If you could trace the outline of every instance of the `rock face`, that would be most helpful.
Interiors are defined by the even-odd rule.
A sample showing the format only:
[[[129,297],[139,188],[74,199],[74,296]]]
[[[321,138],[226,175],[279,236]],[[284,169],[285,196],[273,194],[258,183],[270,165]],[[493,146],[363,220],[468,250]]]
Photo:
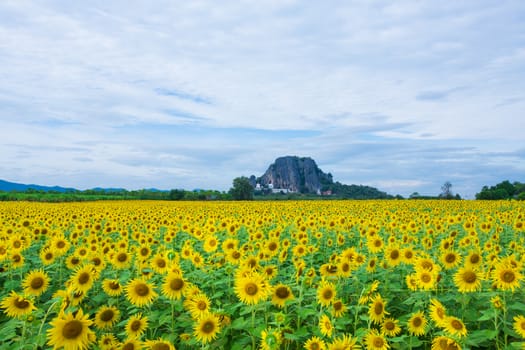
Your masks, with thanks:
[[[286,190],[291,192],[312,193],[317,193],[323,185],[332,184],[333,182],[332,175],[324,173],[317,165],[313,159],[309,157],[286,156],[277,158],[274,163],[270,165],[266,172],[256,181],[260,186]]]

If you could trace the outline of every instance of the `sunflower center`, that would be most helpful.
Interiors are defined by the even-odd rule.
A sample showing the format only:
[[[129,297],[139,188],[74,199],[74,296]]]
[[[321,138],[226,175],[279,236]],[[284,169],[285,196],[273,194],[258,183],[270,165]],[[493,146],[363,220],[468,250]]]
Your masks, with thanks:
[[[93,264],[96,266],[100,266],[102,264],[102,260],[100,258],[96,257],[92,259]]]
[[[505,270],[501,275],[502,280],[506,283],[510,283],[514,282],[514,281],[516,277],[513,271],[509,270]]]
[[[45,254],[45,257],[44,255],[45,260],[51,260],[53,258],[53,254],[49,252]]]
[[[456,320],[452,320],[451,322],[451,326],[456,330],[461,330],[463,329],[463,325],[460,321]]]
[[[390,331],[394,330],[395,328],[395,323],[390,321],[386,321],[384,325],[385,329],[386,329]]]
[[[246,284],[244,289],[246,293],[247,294],[251,296],[252,296],[256,295],[258,291],[258,287],[255,283],[251,282],[250,282]]]
[[[160,259],[158,260],[157,261],[157,265],[159,268],[163,268],[167,265],[166,264],[165,260],[161,259]]]
[[[90,279],[90,274],[86,272],[82,272],[79,277],[78,280],[79,284],[86,284]]]
[[[202,311],[207,310],[207,303],[203,301],[198,301],[197,305],[196,305],[198,309]]]
[[[411,259],[413,257],[413,253],[410,251],[406,251],[405,254],[404,253],[406,259]]]
[[[134,290],[136,294],[142,297],[149,295],[150,290],[148,286],[146,284],[142,283],[140,283],[135,286]]]
[[[315,343],[311,343],[310,345],[310,349],[313,350],[320,350],[320,348],[319,344],[314,342]]]
[[[281,299],[286,299],[289,295],[290,294],[287,288],[285,287],[280,287],[276,289],[276,296]]]
[[[476,282],[477,278],[476,274],[472,271],[465,271],[463,275],[463,280],[467,283],[471,284],[475,282]]]
[[[170,350],[170,349],[169,345],[168,345],[164,343],[159,343],[161,344],[157,344],[153,345],[152,350]]]
[[[74,265],[77,265],[80,261],[80,259],[76,257],[74,257],[71,259],[71,263]],[[52,257],[52,253],[51,255],[49,254],[45,256],[47,257],[45,258],[51,259]],[[49,255],[51,256],[48,256]]]
[[[373,343],[374,347],[378,349],[383,348],[384,344],[384,340],[380,337],[374,337]]]
[[[39,276],[32,279],[30,285],[32,289],[37,290],[41,288],[44,284],[44,279],[41,277]]]
[[[202,325],[201,329],[204,333],[208,334],[212,333],[215,329],[215,323],[214,325],[213,321],[207,321]]]
[[[170,281],[170,289],[176,291],[178,291],[182,289],[184,285],[184,283],[182,279],[178,278],[175,278]]]
[[[64,338],[69,339],[75,339],[80,336],[83,332],[83,325],[81,321],[77,320],[71,320],[65,324],[62,330],[62,334]]]
[[[145,256],[147,256],[149,252],[150,251],[146,248],[141,248],[140,253],[140,255]]]
[[[341,270],[344,272],[348,272],[350,269],[350,265],[347,263],[343,263],[341,266]]]
[[[454,263],[456,261],[456,257],[455,254],[450,253],[446,255],[445,259],[447,263]]]
[[[101,313],[100,318],[102,321],[107,322],[111,321],[114,317],[114,313],[113,310],[107,309],[109,310],[105,310]]]
[[[28,301],[22,298],[18,298],[14,300],[14,306],[19,309],[25,309],[29,307],[30,305]]]
[[[425,283],[427,283],[431,282],[431,278],[430,274],[429,274],[426,273],[421,275],[421,281]]]
[[[127,259],[128,257],[126,253],[119,253],[117,257],[117,259],[119,262],[123,262],[127,261]]]
[[[13,257],[13,261],[16,263],[21,261],[21,256],[17,254],[16,253]]]
[[[445,317],[445,313],[443,309],[442,308],[438,308],[436,311],[437,314],[440,319],[443,319]]]
[[[393,250],[392,252],[391,250],[390,257],[390,258],[394,260],[399,258],[399,251],[397,250]]]
[[[374,242],[374,246],[378,248],[382,246],[382,241],[380,240],[375,240]]]
[[[412,325],[415,327],[419,327],[421,326],[423,322],[421,318],[419,317],[417,317],[412,320]]]
[[[235,259],[236,259],[240,258],[241,254],[239,253],[241,252],[235,251],[232,253],[232,257]]]
[[[110,283],[109,281],[109,285],[108,283],[110,289],[114,290],[118,290],[120,288],[120,284],[118,282],[112,281]]]
[[[338,301],[333,304],[333,307],[335,311],[339,311],[343,309],[343,305],[341,301]]]
[[[379,302],[374,304],[374,313],[377,315],[381,315],[383,312],[383,304]]]
[[[275,242],[271,242],[268,247],[270,251],[275,251],[277,248],[277,244]]]
[[[135,346],[131,343],[127,343],[121,348],[124,350],[134,350],[135,348]]]
[[[56,245],[57,248],[60,249],[64,248],[66,244],[65,243],[64,241],[58,241]]]
[[[142,324],[140,320],[135,320],[131,323],[130,328],[133,332],[136,332],[140,330]]]
[[[17,241],[16,240],[13,244],[14,248],[18,248],[17,249],[21,247],[21,242]]]
[[[328,300],[332,299],[333,295],[333,291],[330,289],[328,289],[324,291],[322,295],[324,299]]]
[[[478,254],[474,254],[470,256],[470,259],[469,259],[472,264],[477,264],[480,260],[480,256]]]

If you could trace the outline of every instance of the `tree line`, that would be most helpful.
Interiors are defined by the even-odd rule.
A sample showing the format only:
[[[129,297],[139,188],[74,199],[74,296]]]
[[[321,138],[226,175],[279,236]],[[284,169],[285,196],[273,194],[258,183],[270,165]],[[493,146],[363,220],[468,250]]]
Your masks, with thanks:
[[[525,200],[525,183],[521,183],[516,181],[511,183],[508,179],[493,186],[484,186],[480,192],[476,194],[476,199],[483,200],[497,200],[512,199]]]

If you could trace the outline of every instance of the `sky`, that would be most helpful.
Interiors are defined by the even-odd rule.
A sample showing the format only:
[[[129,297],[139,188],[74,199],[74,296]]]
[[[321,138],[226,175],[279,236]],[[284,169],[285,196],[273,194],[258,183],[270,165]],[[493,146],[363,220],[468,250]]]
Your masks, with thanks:
[[[485,185],[494,185],[504,180],[525,182],[525,4],[522,0],[408,1],[295,1],[291,0],[259,1],[120,1],[4,0],[0,2],[0,180],[86,189],[96,187],[229,190],[235,176],[261,176],[277,157],[289,155],[312,157],[324,172],[330,172],[337,182],[372,186],[391,194],[409,195],[414,192],[437,196],[446,180],[452,184],[452,191],[470,199]]]

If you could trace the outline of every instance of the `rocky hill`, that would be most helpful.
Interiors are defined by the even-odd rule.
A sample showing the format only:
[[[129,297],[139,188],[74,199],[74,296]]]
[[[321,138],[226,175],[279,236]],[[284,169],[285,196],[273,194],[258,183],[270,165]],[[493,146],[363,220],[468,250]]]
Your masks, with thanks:
[[[259,177],[252,175],[250,178],[250,182],[253,187],[264,192],[281,192],[288,193],[292,192],[316,194],[323,194],[336,196],[342,198],[365,199],[372,199],[393,198],[390,195],[375,188],[369,186],[355,185],[346,185],[339,182],[334,182],[332,174],[323,172],[311,157],[283,156],[278,158],[271,164],[263,175]]]
[[[264,174],[260,178],[251,177],[252,186],[256,186],[257,182],[261,186],[276,189],[280,189],[291,192],[312,193],[316,193],[320,191],[322,186],[333,183],[332,175],[324,173],[317,165],[313,159],[308,157],[286,156],[277,158],[273,164],[271,164]]]

